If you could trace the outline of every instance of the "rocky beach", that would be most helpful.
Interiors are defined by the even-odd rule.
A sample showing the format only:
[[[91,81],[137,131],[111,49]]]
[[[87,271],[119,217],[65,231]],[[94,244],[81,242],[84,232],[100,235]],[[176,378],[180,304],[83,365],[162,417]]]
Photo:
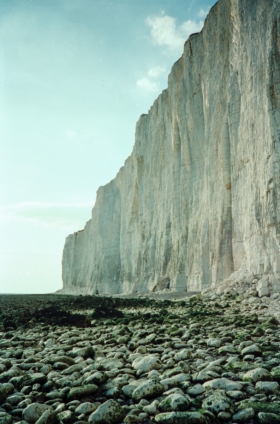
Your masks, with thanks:
[[[54,294],[44,295],[0,295],[0,424],[105,423],[160,423],[164,424],[243,423],[280,424],[280,355],[279,294],[262,296],[257,281],[249,286],[237,284],[224,288],[220,287],[201,294],[144,294],[126,297],[76,296]]]

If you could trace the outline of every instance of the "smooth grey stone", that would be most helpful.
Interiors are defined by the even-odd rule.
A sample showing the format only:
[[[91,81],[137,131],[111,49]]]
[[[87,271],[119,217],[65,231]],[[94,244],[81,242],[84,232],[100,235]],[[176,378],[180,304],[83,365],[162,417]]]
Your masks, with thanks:
[[[110,399],[97,408],[97,410],[92,413],[89,417],[88,422],[90,424],[102,424],[104,423],[113,424],[122,422],[125,416],[125,414],[120,404],[114,400]]]
[[[43,414],[46,410],[52,410],[51,406],[43,404],[37,403],[33,403],[29,405],[23,410],[23,412],[22,416],[24,420],[31,424],[35,423]]]
[[[159,403],[158,407],[161,412],[180,411],[184,411],[188,410],[190,405],[190,400],[186,397],[181,395],[181,394],[173,393],[175,394],[171,394],[164,399]]]
[[[195,424],[206,424],[208,421],[206,417],[204,415],[197,411],[188,411],[186,412],[175,412],[161,413],[156,415],[155,418],[155,422],[161,424],[184,424],[188,423]]]
[[[7,413],[3,412],[0,412],[0,423],[3,424],[12,424],[13,422],[13,417]]]
[[[269,413],[260,412],[257,416],[258,420],[258,424],[280,424],[280,415],[278,415],[273,413]]]
[[[243,409],[234,414],[232,418],[236,423],[245,423],[256,415],[253,408],[245,408],[247,409]]]

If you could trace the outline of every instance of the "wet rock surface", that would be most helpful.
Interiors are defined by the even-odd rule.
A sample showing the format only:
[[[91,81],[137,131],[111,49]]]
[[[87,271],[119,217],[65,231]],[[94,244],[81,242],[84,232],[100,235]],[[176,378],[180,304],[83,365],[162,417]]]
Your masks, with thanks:
[[[277,317],[269,316],[266,308],[253,309],[239,298],[238,293],[231,292],[218,295],[213,293],[199,294],[175,300],[143,298],[116,298],[93,296],[37,295],[12,296],[0,295],[0,423],[42,424],[129,423],[241,423],[280,423],[280,327]]]

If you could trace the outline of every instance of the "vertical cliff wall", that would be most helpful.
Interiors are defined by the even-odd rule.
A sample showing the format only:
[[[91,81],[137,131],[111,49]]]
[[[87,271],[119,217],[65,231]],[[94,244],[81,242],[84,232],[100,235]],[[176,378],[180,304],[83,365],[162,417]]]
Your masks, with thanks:
[[[136,139],[132,153],[113,181],[98,190],[92,217],[83,230],[67,237],[63,254],[63,287],[66,292],[116,293],[151,290],[155,287],[168,287],[172,290],[200,290],[209,285],[215,285],[239,270],[240,276],[265,275],[271,279],[280,277],[280,6],[279,0],[221,0],[211,9],[201,33],[192,35],[185,44],[183,55],[174,65],[169,76],[168,87],[156,100],[147,115],[142,115],[136,125]]]

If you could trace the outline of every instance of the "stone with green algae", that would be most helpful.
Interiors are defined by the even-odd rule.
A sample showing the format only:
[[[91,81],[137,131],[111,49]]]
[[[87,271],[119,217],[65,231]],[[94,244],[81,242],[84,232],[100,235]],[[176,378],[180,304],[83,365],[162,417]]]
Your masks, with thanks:
[[[257,423],[260,424],[280,424],[280,415],[274,414],[275,413],[271,413],[259,412],[257,418]]]
[[[250,408],[254,408],[255,413],[263,412],[268,413],[280,414],[280,404],[276,403],[260,402],[243,401],[238,405],[238,410]]]
[[[185,423],[192,424],[205,424],[209,422],[207,417],[206,417],[201,413],[197,411],[188,411],[186,412],[170,412],[157,414],[155,417],[155,422],[161,424],[187,424]]]

